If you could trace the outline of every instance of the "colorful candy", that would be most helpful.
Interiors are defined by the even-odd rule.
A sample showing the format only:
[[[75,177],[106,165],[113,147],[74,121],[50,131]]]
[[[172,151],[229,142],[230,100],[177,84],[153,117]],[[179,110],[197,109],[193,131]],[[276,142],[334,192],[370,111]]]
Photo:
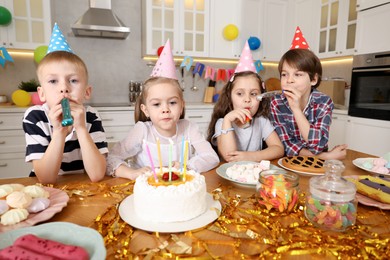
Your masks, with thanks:
[[[263,205],[269,210],[274,209],[280,212],[289,212],[294,209],[297,204],[298,200],[298,176],[294,174],[292,179],[290,173],[282,174],[267,174],[271,171],[262,171],[260,178],[260,182],[258,185],[257,190],[258,200],[259,204]]]
[[[356,218],[356,201],[342,202],[335,202],[324,200],[320,200],[313,196],[308,196],[306,202],[306,216],[310,222],[317,226],[336,231],[343,231],[348,227],[354,225]]]

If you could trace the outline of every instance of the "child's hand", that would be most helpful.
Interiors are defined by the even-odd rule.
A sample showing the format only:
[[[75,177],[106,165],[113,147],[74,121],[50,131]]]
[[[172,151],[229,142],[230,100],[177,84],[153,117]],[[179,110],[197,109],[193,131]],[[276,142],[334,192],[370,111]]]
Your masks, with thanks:
[[[347,145],[345,144],[341,145],[339,145],[335,146],[332,150],[329,151],[327,157],[330,159],[334,159],[341,160],[346,158],[347,149]]]
[[[229,152],[225,158],[227,162],[231,162],[246,161],[253,161],[249,158],[248,157],[248,153],[245,151],[232,151],[234,152]]]
[[[225,115],[224,119],[228,120],[230,122],[238,122],[242,124],[245,124],[246,122],[246,118],[252,119],[252,116],[249,110],[247,109],[236,109],[229,112],[229,113]]]
[[[146,173],[151,171],[151,168],[147,166],[138,169],[134,169],[129,167],[125,165],[122,165],[116,169],[115,173],[117,177],[128,178],[126,179],[134,180],[139,176]]]
[[[61,123],[62,121],[63,116],[62,115],[62,107],[60,101],[59,102],[59,103],[54,106],[50,108],[48,116],[51,124],[52,124],[53,128],[53,132],[59,132],[64,134],[65,135],[66,135],[68,131],[68,127],[63,127]]]
[[[283,92],[287,99],[290,107],[291,107],[292,111],[294,109],[300,109],[300,101],[302,97],[302,94],[298,89],[286,86],[286,87],[283,88]]]
[[[132,169],[132,171],[128,173],[128,176],[126,178],[133,180],[134,180],[139,176],[151,171],[151,168],[147,166],[145,167],[144,167],[137,169]]]
[[[73,118],[74,123],[73,124],[76,130],[76,131],[80,129],[85,129],[86,127],[86,123],[85,114],[86,114],[84,105],[77,102],[71,99],[69,99],[70,104],[71,114]]]
[[[181,164],[180,166],[180,162],[176,161],[172,161],[172,167],[177,169],[180,170]]]

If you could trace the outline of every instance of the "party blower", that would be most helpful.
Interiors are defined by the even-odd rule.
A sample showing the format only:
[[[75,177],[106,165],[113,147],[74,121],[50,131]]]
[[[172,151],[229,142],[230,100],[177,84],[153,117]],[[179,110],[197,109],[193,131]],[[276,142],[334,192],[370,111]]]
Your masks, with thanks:
[[[67,98],[63,98],[61,101],[61,103],[63,114],[63,118],[62,123],[61,123],[63,127],[73,125],[73,119],[71,115],[69,100]]]
[[[276,91],[272,91],[266,92],[261,94],[256,97],[257,100],[260,101],[264,98],[266,98],[274,96],[280,94],[282,94],[283,91],[281,90],[274,90]]]

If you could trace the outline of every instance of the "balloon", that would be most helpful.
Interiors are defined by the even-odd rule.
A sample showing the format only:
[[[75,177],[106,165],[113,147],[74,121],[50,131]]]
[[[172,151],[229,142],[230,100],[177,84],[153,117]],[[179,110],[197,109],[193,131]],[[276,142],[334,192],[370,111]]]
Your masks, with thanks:
[[[229,41],[236,39],[239,33],[238,27],[232,24],[228,24],[223,30],[223,35],[226,40],[231,40]]]
[[[34,59],[36,63],[39,63],[42,59],[47,53],[48,47],[47,45],[41,45],[43,46],[38,46],[34,51]]]
[[[255,50],[259,48],[261,44],[261,42],[259,38],[258,37],[254,37],[252,36],[248,39],[248,43],[251,50]]]
[[[29,93],[23,90],[17,90],[12,93],[12,100],[17,106],[24,107],[28,106],[31,102],[31,97]]]
[[[11,23],[12,19],[12,15],[8,9],[2,6],[0,6],[0,25],[9,25],[7,24]]]
[[[164,48],[164,46],[160,46],[157,51],[158,56],[160,56]]]
[[[41,105],[45,103],[41,101],[37,92],[32,92],[31,95],[31,103],[35,105]]]

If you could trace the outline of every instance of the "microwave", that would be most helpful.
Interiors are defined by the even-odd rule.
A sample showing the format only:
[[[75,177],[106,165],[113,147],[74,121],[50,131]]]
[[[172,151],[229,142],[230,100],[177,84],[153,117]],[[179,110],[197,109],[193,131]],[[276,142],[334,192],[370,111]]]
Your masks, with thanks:
[[[383,52],[379,53],[357,55],[353,57],[353,64],[349,105],[348,111],[348,115],[358,117],[390,121],[390,52]]]

